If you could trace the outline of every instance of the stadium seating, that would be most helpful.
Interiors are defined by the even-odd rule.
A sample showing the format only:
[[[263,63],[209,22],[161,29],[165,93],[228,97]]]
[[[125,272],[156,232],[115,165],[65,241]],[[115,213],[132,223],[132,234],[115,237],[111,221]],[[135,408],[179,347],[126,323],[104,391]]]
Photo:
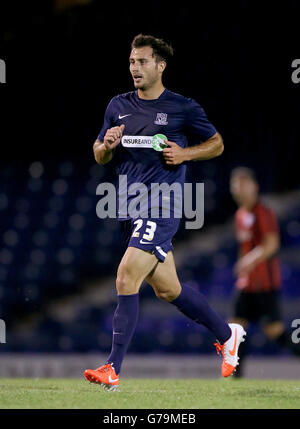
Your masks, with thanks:
[[[120,230],[117,222],[113,219],[100,220],[96,215],[97,196],[95,191],[98,184],[104,180],[104,169],[84,158],[81,163],[69,161],[59,163],[50,161],[44,162],[37,161],[27,165],[13,165],[1,170],[0,207],[0,318],[4,319],[11,330],[10,340],[5,346],[5,351],[59,351],[63,352],[78,351],[108,351],[111,344],[111,323],[115,304],[110,302],[86,309],[76,314],[72,321],[62,323],[47,315],[39,318],[29,338],[14,332],[13,327],[21,320],[33,314],[42,315],[52,298],[67,297],[75,293],[83,293],[83,280],[100,278],[114,274],[122,253],[120,246]],[[163,352],[186,353],[212,352],[212,336],[203,328],[189,321],[174,311],[165,315],[155,311],[156,305],[152,288],[143,288],[141,292],[141,310],[145,304],[154,311],[140,312],[139,323],[130,350],[134,352]],[[181,279],[199,289],[212,300],[215,296],[228,302],[233,290],[232,266],[236,257],[236,245],[233,237],[222,241],[217,251],[199,253],[187,248],[178,270]],[[298,285],[300,274],[299,262],[294,254],[300,243],[300,202],[297,210],[291,211],[280,221],[282,240],[286,252],[282,263],[283,279],[283,290],[286,297],[300,297]],[[209,225],[228,220],[234,211],[228,192],[221,192],[223,176],[213,163],[197,169],[197,180],[205,179],[205,223]],[[254,328],[252,352],[279,352],[276,347],[265,341]],[[194,234],[181,227],[176,237],[175,246]],[[115,181],[114,172],[105,170],[105,181]],[[195,176],[195,170],[188,177]],[[221,205],[225,210],[218,210]]]

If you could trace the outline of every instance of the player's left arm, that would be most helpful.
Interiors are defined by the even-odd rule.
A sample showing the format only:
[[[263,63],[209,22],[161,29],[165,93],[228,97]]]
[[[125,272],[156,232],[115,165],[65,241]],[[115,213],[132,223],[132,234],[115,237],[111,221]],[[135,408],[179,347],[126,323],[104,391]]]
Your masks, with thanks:
[[[163,150],[163,155],[167,164],[172,165],[177,165],[187,161],[191,161],[208,160],[221,155],[224,149],[223,140],[220,134],[210,122],[208,119],[204,110],[195,100],[189,99],[184,108],[185,116],[185,130],[199,140],[199,144],[198,144],[184,148],[171,141],[166,141],[169,147]]]
[[[263,210],[258,216],[258,226],[262,233],[262,239],[261,243],[245,255],[239,259],[234,269],[235,273],[239,276],[244,275],[250,272],[260,263],[269,259],[273,256],[279,251],[280,247],[280,239],[279,228],[275,214],[271,211]]]
[[[169,147],[163,150],[163,154],[166,164],[173,165],[177,165],[183,162],[187,161],[191,161],[208,160],[216,157],[221,155],[224,149],[223,139],[217,131],[213,136],[198,145],[183,148],[175,143],[167,140],[163,140],[168,144]]]
[[[239,260],[235,266],[234,270],[236,275],[241,276],[246,274],[250,272],[260,263],[270,258],[279,250],[280,244],[279,233],[269,233],[265,235],[261,244],[257,246],[241,258]]]

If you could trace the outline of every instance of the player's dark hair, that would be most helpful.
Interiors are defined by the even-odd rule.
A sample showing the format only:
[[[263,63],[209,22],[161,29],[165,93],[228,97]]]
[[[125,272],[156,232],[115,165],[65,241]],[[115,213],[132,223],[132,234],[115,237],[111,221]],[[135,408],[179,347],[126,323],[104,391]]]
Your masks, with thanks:
[[[144,47],[147,46],[151,47],[153,50],[153,55],[156,59],[156,62],[163,61],[168,62],[172,57],[174,53],[173,47],[162,39],[157,38],[151,35],[138,34],[133,40],[131,45],[131,49]]]
[[[239,175],[244,176],[245,176],[250,179],[257,183],[257,178],[255,173],[254,170],[244,166],[240,166],[235,168],[231,171],[231,173],[230,178],[232,179],[234,177]]]

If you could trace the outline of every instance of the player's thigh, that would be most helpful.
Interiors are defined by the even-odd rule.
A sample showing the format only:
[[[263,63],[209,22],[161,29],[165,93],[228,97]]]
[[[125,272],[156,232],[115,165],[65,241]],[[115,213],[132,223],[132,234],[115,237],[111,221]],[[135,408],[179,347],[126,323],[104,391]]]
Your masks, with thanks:
[[[169,251],[163,263],[158,263],[148,276],[146,277],[146,281],[152,286],[156,294],[159,298],[164,299],[168,301],[172,301],[178,297],[181,291],[181,287],[180,282],[177,275],[176,268],[172,251]]]
[[[117,273],[117,289],[120,294],[126,294],[137,293],[139,289],[142,282],[145,278],[155,267],[158,263],[157,257],[149,252],[144,251],[138,248],[132,247],[128,247],[119,265]]]

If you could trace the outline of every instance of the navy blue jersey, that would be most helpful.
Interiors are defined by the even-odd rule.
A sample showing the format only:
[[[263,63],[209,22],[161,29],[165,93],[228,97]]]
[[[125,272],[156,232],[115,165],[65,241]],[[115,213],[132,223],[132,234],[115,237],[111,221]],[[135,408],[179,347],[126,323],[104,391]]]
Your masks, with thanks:
[[[106,109],[103,126],[98,137],[99,141],[103,141],[106,131],[115,126],[125,125],[121,142],[116,149],[115,155],[118,167],[118,174],[127,176],[127,186],[138,182],[146,185],[149,190],[152,183],[164,183],[169,184],[178,183],[183,186],[185,178],[186,167],[185,163],[174,166],[167,165],[161,152],[154,150],[151,143],[152,137],[157,134],[164,134],[168,140],[174,142],[183,147],[188,146],[188,136],[192,134],[194,142],[196,136],[199,142],[207,140],[216,133],[216,129],[208,120],[203,108],[194,100],[165,89],[158,99],[146,100],[139,98],[137,90],[113,97]],[[130,197],[127,198],[129,205]]]

